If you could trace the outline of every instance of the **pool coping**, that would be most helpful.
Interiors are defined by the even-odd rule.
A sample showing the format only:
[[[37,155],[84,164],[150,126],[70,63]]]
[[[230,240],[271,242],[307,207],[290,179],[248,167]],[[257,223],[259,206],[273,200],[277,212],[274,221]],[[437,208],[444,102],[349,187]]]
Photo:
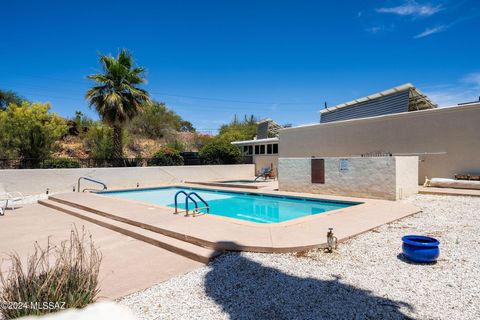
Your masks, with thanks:
[[[302,251],[314,248],[325,247],[328,228],[333,227],[335,234],[341,242],[385,224],[419,212],[420,209],[408,203],[383,200],[374,200],[348,197],[275,191],[252,190],[253,193],[296,196],[338,201],[345,201],[364,202],[363,204],[331,211],[321,214],[299,218],[279,223],[265,224],[212,215],[200,215],[194,218],[186,218],[181,215],[173,215],[173,208],[150,204],[133,200],[114,198],[100,194],[88,193],[68,193],[53,195],[49,198],[65,202],[77,207],[87,208],[91,212],[123,222],[133,224],[142,228],[159,233],[201,246],[218,250],[248,251],[261,252],[291,252]],[[185,184],[173,184],[146,188],[114,189],[108,191],[118,191],[148,189],[153,189],[161,187],[187,187],[198,188],[198,186]],[[226,189],[223,191],[235,191],[245,193],[245,189],[216,187],[210,189]]]
[[[273,223],[263,223],[228,217],[219,215],[211,214],[211,218],[218,218],[233,223],[250,226],[261,227],[283,227],[294,224],[308,222],[319,216],[325,216],[336,213],[366,204],[365,199],[358,198],[340,197],[342,199],[327,199],[327,195],[320,195],[310,194],[306,195],[301,193],[285,192],[269,190],[252,190],[246,191],[241,188],[226,187],[222,186],[220,191],[224,191],[238,193],[253,193],[270,195],[275,196],[288,196],[322,200],[334,202],[350,202],[355,204],[349,207],[332,210],[323,213],[296,218],[281,222]],[[207,186],[198,187],[198,185],[186,184],[179,184],[151,187],[139,188],[117,189],[113,189],[101,192],[95,192],[96,195],[102,196],[111,199],[111,197],[102,194],[113,192],[123,192],[145,190],[152,190],[164,188],[189,188],[202,190],[218,190],[219,187]],[[168,206],[164,206],[152,203],[148,203],[136,200],[120,198],[115,198],[117,199],[138,204],[142,204],[163,209],[172,210],[174,209]],[[377,201],[373,199],[368,199],[368,202]],[[202,216],[202,214],[198,214],[195,218]],[[351,199],[359,199],[357,200],[349,200]]]
[[[220,181],[185,181],[185,184],[190,184],[206,186],[223,187],[235,188],[248,189],[261,189],[269,187],[272,181],[260,181],[253,184],[228,183],[227,182],[218,180]]]

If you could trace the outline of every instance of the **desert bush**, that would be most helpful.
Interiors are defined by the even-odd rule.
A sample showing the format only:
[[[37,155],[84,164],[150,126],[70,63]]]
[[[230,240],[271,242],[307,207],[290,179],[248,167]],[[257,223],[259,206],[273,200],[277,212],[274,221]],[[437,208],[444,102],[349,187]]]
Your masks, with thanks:
[[[200,157],[205,164],[232,164],[236,163],[237,159],[241,154],[240,149],[229,142],[221,139],[217,138],[202,148],[199,153]]]
[[[166,147],[170,149],[176,150],[177,151],[181,153],[181,152],[185,152],[186,147],[185,144],[176,139],[171,142],[167,143]]]
[[[95,124],[95,121],[90,118],[82,113],[81,111],[75,111],[75,117],[69,120],[68,123],[68,133],[71,135],[75,136],[79,136],[82,138],[84,138],[90,127]]]
[[[180,128],[182,120],[180,116],[173,111],[168,109],[164,103],[154,102],[153,103],[145,106],[143,112],[139,114],[129,123],[128,128],[132,134],[154,139],[169,137],[173,134]]]
[[[54,113],[50,113],[50,104],[34,103],[30,103],[24,100],[20,106],[13,103],[9,104],[6,110],[0,112],[0,143],[2,150],[3,156],[33,159],[41,159],[48,158],[54,147],[54,143],[68,132],[66,122],[67,121]]]
[[[238,120],[236,114],[234,118],[229,124],[222,125],[219,130],[218,138],[229,142],[241,140],[248,140],[252,139],[256,136],[257,132],[257,121],[256,117],[252,115],[248,117],[245,115],[243,120]]]
[[[81,308],[95,301],[99,293],[98,280],[99,269],[101,262],[101,254],[95,246],[91,237],[87,235],[83,227],[80,233],[75,226],[71,232],[70,239],[62,242],[59,246],[52,246],[49,241],[46,248],[41,248],[36,242],[34,253],[27,258],[26,266],[22,265],[22,260],[18,253],[11,254],[9,260],[11,265],[8,274],[0,273],[2,288],[0,295],[1,314],[6,320],[29,315],[37,315],[54,312],[64,308]],[[21,308],[9,308],[16,305]]]
[[[151,159],[149,159],[148,164],[150,166],[169,166],[182,165],[184,164],[184,160],[182,156],[178,150],[173,149],[166,147],[164,147],[158,151],[153,155]]]
[[[210,135],[204,134],[199,134],[197,132],[194,136],[194,140],[193,145],[194,146],[196,150],[200,150],[205,146],[214,140],[214,137]]]
[[[101,123],[96,123],[90,127],[85,137],[84,141],[84,146],[86,150],[90,153],[90,158],[101,159],[111,159],[113,155],[113,130],[108,126]]]
[[[80,164],[76,161],[72,159],[66,158],[56,158],[54,159],[50,159],[43,162],[41,167],[45,169],[62,168],[80,168]]]

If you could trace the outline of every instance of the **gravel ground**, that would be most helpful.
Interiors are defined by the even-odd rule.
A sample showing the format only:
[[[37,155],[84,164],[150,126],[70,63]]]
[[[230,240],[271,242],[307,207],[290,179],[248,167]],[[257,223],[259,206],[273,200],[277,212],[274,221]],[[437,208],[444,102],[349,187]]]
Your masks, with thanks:
[[[118,301],[133,310],[140,319],[403,319],[407,318],[430,319],[480,319],[480,198],[419,195],[406,201],[412,202],[422,208],[423,212],[377,229],[340,244],[338,250],[330,254],[316,250],[304,253],[284,254],[231,253],[223,255],[210,265],[123,298]],[[436,237],[441,243],[440,259],[436,264],[424,265],[410,264],[401,259],[401,236],[407,234],[424,234]]]

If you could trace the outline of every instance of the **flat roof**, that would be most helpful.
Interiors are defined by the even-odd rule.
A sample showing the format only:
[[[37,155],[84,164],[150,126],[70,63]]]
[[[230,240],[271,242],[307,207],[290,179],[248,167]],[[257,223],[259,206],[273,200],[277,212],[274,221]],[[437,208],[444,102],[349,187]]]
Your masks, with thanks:
[[[400,92],[404,91],[411,90],[411,94],[409,99],[413,99],[413,103],[418,104],[418,110],[436,108],[438,104],[435,104],[424,94],[414,86],[410,82],[402,85],[376,93],[344,103],[340,104],[320,110],[320,113],[323,114],[329,113],[334,111],[366,102],[377,99],[394,94]]]
[[[389,114],[363,118],[357,118],[337,121],[324,123],[319,123],[309,124],[287,128],[280,129],[281,132],[285,131],[305,129],[320,126],[332,126],[339,125],[350,122],[359,122],[363,121],[366,122],[380,119],[384,119],[400,117],[406,117],[413,116],[416,114],[420,115],[423,114],[427,114],[433,112],[452,112],[480,108],[480,102],[470,104],[462,105],[456,105],[437,108],[431,109],[420,110],[416,112],[405,112]]]
[[[237,145],[252,145],[268,143],[278,142],[279,140],[278,136],[273,138],[259,139],[248,140],[240,141],[235,141],[230,144]]]

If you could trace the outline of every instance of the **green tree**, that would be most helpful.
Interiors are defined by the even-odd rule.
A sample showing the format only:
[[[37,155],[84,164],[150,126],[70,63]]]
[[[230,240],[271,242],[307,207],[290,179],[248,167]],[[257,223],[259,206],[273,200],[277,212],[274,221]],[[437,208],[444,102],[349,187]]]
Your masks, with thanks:
[[[12,103],[17,105],[21,105],[23,101],[27,100],[23,98],[13,91],[9,90],[0,90],[0,111],[4,111],[7,109],[8,105]]]
[[[179,125],[178,130],[178,131],[185,132],[192,132],[192,133],[196,132],[196,129],[194,128],[192,123],[188,121],[184,120],[182,120]]]
[[[225,140],[219,139],[215,139],[215,140],[206,145],[200,150],[199,154],[204,163],[209,164],[233,164],[237,162],[237,158],[241,155],[240,149],[229,142]]]
[[[151,104],[144,106],[144,111],[129,123],[129,131],[134,134],[149,138],[155,139],[172,136],[180,127],[182,120],[180,116],[173,111],[168,109],[164,103],[153,101]]]
[[[64,135],[67,131],[66,120],[57,115],[49,112],[50,108],[50,104],[34,103],[30,103],[25,101],[20,105],[11,103],[5,111],[0,112],[0,144],[2,148],[1,152],[3,156],[27,158],[32,159],[41,159],[48,158],[54,148],[54,143]]]
[[[243,121],[239,121],[236,115],[235,115],[234,119],[228,124],[221,126],[219,133],[218,138],[230,142],[240,140],[248,140],[252,139],[256,136],[257,130],[257,119],[253,115],[249,116],[250,117],[245,116]]]
[[[133,65],[133,58],[127,51],[123,49],[118,54],[116,58],[111,56],[101,55],[100,60],[103,69],[103,73],[89,75],[88,78],[95,81],[96,85],[89,89],[86,94],[86,98],[99,114],[102,120],[112,128],[113,132],[113,158],[117,159],[122,157],[122,148],[123,150],[122,135],[124,126],[140,112],[146,104],[150,103],[149,95],[145,90],[140,88],[139,85],[145,83],[144,73],[145,69],[141,67]]]

